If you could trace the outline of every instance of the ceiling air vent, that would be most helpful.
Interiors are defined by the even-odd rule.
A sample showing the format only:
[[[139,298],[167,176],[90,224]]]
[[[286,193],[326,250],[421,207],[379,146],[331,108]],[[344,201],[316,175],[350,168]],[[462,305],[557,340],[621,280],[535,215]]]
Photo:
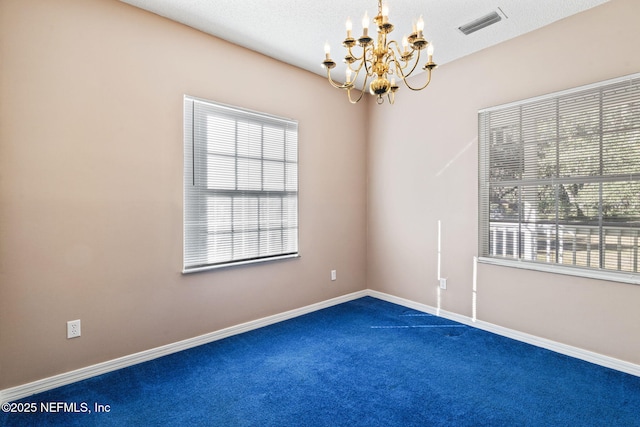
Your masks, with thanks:
[[[496,23],[501,21],[502,17],[498,12],[494,11],[457,28],[464,34],[468,35],[479,30]]]

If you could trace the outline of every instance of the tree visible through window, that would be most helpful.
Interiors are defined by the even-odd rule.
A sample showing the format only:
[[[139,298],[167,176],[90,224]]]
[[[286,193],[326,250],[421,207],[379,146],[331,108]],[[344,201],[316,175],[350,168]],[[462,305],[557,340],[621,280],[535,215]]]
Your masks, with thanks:
[[[480,213],[480,256],[625,272],[639,272],[640,202],[640,75],[625,78],[481,111],[479,115],[480,127]]]
[[[184,271],[188,272],[225,265],[294,256],[298,254],[298,203],[297,122],[185,96],[184,105],[185,152],[184,180]]]

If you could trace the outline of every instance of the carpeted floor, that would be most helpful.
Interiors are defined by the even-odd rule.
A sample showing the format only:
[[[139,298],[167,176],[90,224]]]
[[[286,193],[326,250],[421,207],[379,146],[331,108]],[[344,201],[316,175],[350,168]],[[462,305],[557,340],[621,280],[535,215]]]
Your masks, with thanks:
[[[370,297],[366,297],[293,319],[26,398],[17,403],[37,406],[36,414],[0,413],[0,425],[15,426],[77,425],[92,426],[446,426],[640,426],[640,378],[598,366]],[[62,411],[57,413],[43,413],[41,404]],[[96,404],[108,407],[109,412],[96,413]],[[67,412],[75,407],[78,412]]]

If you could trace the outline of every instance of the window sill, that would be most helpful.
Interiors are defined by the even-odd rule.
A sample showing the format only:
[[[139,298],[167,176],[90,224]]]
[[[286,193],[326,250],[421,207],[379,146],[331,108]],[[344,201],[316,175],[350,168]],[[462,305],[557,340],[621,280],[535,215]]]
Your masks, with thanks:
[[[484,257],[479,257],[477,262],[481,263],[516,268],[559,274],[575,276],[603,280],[639,285],[640,283],[640,273],[627,273],[588,269],[565,266],[545,264],[539,263],[505,259]]]
[[[187,274],[196,273],[200,272],[213,270],[224,269],[249,265],[265,263],[290,259],[298,258],[302,257],[298,254],[293,254],[289,255],[286,255],[245,261],[231,262],[223,264],[212,265],[192,268],[182,270],[182,274]]]

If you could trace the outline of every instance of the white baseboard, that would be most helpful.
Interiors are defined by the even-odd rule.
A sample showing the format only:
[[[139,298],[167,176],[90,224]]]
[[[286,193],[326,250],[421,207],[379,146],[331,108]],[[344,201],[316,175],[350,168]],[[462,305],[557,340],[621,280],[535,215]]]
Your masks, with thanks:
[[[368,290],[368,295],[383,300],[411,308],[420,311],[439,316],[470,326],[542,348],[592,363],[636,376],[640,377],[640,365],[618,359],[583,349],[536,336],[490,323],[479,320],[474,321],[469,317],[443,310],[438,310],[433,307],[373,290]]]
[[[431,314],[436,315],[470,326],[573,357],[640,377],[640,366],[632,363],[549,340],[482,321],[474,321],[469,317],[436,308],[409,300],[372,290],[363,290],[307,306],[230,327],[217,331],[97,364],[7,389],[0,390],[0,403],[13,401],[55,388],[171,354],[276,323],[356,299],[369,296]]]
[[[125,356],[68,372],[39,380],[0,391],[0,403],[13,401],[55,388],[144,362],[191,348],[290,319],[339,304],[369,295],[367,291],[360,291],[303,307],[263,318],[230,327],[224,329],[155,348]]]

